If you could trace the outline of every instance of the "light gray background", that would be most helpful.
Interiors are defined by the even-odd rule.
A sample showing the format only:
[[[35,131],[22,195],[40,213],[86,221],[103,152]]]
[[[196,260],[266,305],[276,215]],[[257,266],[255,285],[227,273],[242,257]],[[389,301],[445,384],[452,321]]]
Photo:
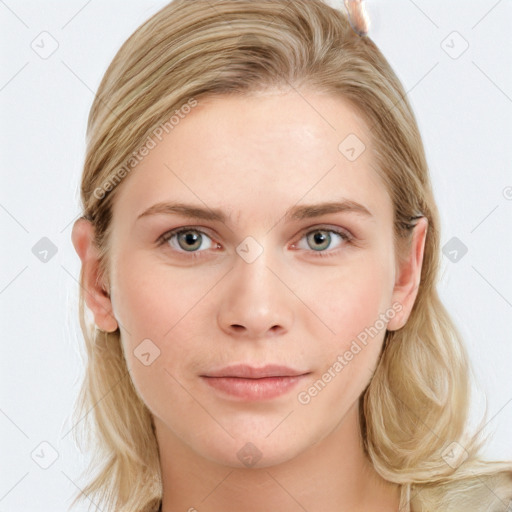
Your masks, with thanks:
[[[1,59],[0,76],[0,140],[2,183],[0,193],[1,265],[0,269],[1,349],[0,445],[1,451],[0,511],[65,511],[81,483],[79,476],[87,463],[72,441],[70,416],[83,370],[77,312],[79,261],[70,241],[72,223],[78,214],[78,187],[84,153],[84,138],[88,111],[103,73],[123,41],[145,20],[167,2],[151,0],[76,0],[58,1],[0,0]],[[512,348],[510,331],[512,307],[512,174],[511,169],[512,63],[512,3],[507,0],[451,0],[375,0],[366,2],[372,22],[370,34],[391,63],[408,92],[422,132],[442,221],[442,245],[455,237],[469,249],[456,263],[443,256],[442,297],[465,337],[480,385],[474,401],[473,419],[482,412],[485,395],[490,409],[486,431],[494,435],[483,454],[490,458],[512,458]],[[31,250],[44,237],[50,238],[58,252],[42,263]],[[59,46],[52,55],[41,57],[32,47],[46,52],[56,42]],[[39,466],[51,463],[54,452],[59,456],[46,470]]]

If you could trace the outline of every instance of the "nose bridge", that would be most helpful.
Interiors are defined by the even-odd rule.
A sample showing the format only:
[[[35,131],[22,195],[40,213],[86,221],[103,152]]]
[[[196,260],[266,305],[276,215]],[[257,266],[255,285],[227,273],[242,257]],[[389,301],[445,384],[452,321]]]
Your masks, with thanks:
[[[222,329],[231,333],[236,332],[251,337],[260,337],[272,330],[290,329],[292,317],[290,292],[275,274],[279,272],[279,258],[272,250],[264,248],[262,244],[249,236],[236,248],[237,254],[232,271],[228,275],[228,284],[221,302],[219,310],[219,323]]]
[[[276,284],[271,282],[276,278],[269,269],[275,266],[275,262],[276,258],[272,256],[270,248],[266,250],[262,247],[261,252],[249,242],[244,242],[236,249],[240,259],[236,260],[234,271],[237,279],[240,283],[242,289],[246,289],[250,294],[254,295],[253,300],[261,299],[270,294],[270,289]]]

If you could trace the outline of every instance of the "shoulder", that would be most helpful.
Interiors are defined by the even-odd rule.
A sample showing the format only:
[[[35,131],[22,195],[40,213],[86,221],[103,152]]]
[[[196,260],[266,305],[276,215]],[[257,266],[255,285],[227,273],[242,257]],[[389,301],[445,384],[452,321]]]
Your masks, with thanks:
[[[446,477],[439,481],[420,484],[411,485],[410,496],[410,512],[464,512],[468,511],[477,512],[512,512],[512,463],[490,462],[478,462],[466,468],[460,472],[456,471],[451,477]]]

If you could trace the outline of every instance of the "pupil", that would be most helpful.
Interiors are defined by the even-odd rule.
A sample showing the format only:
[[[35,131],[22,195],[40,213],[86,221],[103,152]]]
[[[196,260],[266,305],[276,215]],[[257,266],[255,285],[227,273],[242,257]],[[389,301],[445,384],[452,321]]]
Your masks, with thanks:
[[[181,234],[182,240],[184,240],[186,247],[182,248],[187,249],[196,248],[197,242],[199,238],[199,234],[189,231],[190,232],[183,233]]]
[[[317,231],[313,236],[314,243],[320,245],[320,247],[316,247],[315,250],[320,250],[325,248],[325,244],[329,242],[330,237],[325,234],[325,231]]]
[[[191,234],[190,233],[186,235],[186,239],[187,243],[192,243],[192,245],[197,237],[197,235]]]

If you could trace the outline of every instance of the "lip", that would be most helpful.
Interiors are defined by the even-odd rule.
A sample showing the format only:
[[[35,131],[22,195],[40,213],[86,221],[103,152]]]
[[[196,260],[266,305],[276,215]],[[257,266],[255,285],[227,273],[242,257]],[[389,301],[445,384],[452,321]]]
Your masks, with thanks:
[[[261,367],[256,367],[246,364],[235,364],[216,370],[211,371],[201,376],[212,377],[235,377],[249,379],[257,379],[269,377],[289,377],[302,375],[308,372],[298,370],[282,365],[271,364]]]
[[[199,376],[211,387],[225,395],[247,401],[268,400],[286,394],[310,373],[279,365],[270,364],[259,368],[244,364],[236,364]]]

